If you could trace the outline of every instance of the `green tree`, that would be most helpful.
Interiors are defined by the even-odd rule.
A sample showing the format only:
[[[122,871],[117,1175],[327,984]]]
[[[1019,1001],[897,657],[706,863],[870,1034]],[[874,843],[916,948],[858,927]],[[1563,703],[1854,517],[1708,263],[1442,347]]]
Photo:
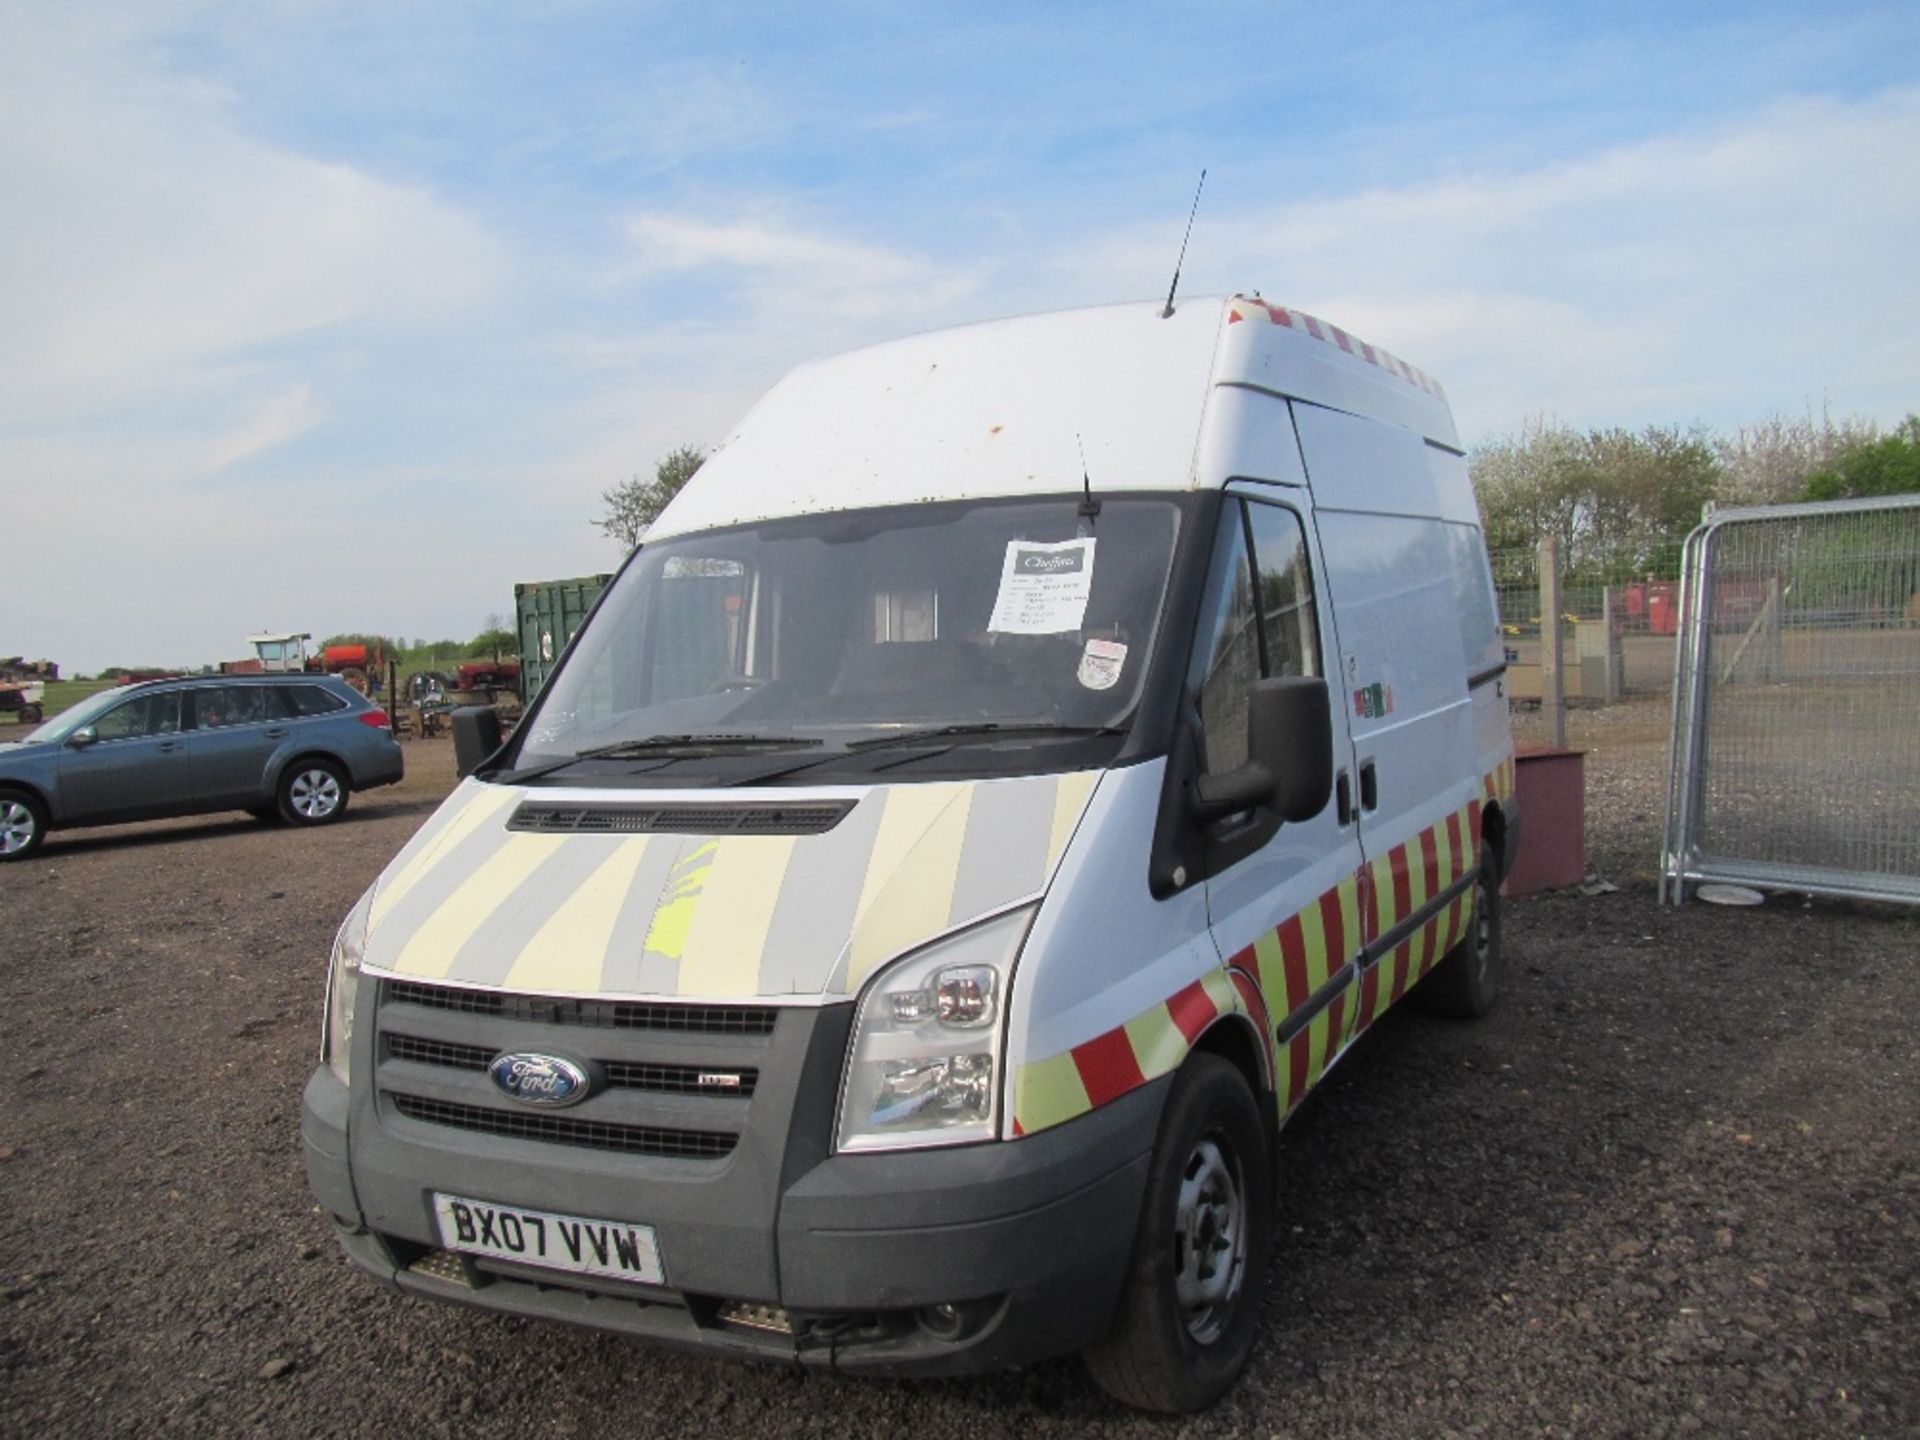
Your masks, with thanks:
[[[1617,429],[1581,431],[1535,419],[1516,437],[1503,438],[1475,451],[1469,462],[1491,550],[1530,548],[1548,534],[1558,539],[1563,566],[1571,580],[1598,583],[1625,578],[1645,570],[1663,548],[1681,539],[1698,522],[1703,504],[1714,496],[1721,469],[1710,438],[1703,431],[1654,426],[1638,432]]]
[[[518,640],[514,632],[505,628],[504,617],[497,612],[487,615],[485,627],[467,646],[468,658],[488,657],[497,662],[503,654],[518,656]]]
[[[593,521],[627,550],[636,547],[646,530],[705,461],[705,453],[692,445],[682,445],[669,452],[658,464],[653,479],[647,480],[637,475],[601,493],[606,512]]]
[[[1911,414],[1893,433],[1846,451],[1831,466],[1808,476],[1803,491],[1803,499],[1817,501],[1873,496],[1920,493],[1920,414]]]

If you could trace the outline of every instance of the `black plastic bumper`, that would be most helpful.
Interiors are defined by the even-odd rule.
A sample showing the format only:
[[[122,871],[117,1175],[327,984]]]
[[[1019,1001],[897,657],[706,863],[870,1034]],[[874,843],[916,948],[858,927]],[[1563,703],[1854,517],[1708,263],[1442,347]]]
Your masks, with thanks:
[[[371,1100],[349,1092],[324,1066],[310,1080],[303,1103],[302,1132],[311,1187],[355,1264],[409,1293],[519,1314],[572,1321],[700,1351],[878,1374],[960,1374],[1000,1368],[1079,1348],[1109,1328],[1132,1243],[1165,1082],[1152,1083],[1081,1119],[1021,1140],[924,1151],[834,1155],[782,1144],[788,1163],[713,1174],[710,1198],[695,1174],[651,1184],[626,1157],[589,1154],[463,1135],[458,1145],[423,1146],[393,1135]],[[439,1252],[429,1198],[434,1190],[655,1226],[671,1290],[470,1262]],[[781,1310],[786,1332],[739,1322],[738,1302]],[[828,1103],[790,1106],[786,1123],[807,1125],[832,1109]],[[356,1138],[349,1149],[349,1127],[365,1124],[380,1134]],[[828,1024],[829,1049],[843,1044],[844,1030]],[[756,1176],[780,1183],[741,1185]]]

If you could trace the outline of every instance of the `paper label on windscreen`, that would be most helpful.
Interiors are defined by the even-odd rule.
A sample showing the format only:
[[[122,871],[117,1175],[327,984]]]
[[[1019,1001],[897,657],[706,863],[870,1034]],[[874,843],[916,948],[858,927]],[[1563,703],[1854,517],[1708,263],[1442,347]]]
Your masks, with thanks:
[[[1087,537],[1051,544],[1015,540],[1008,542],[1000,585],[988,627],[993,633],[1050,634],[1079,630],[1090,595],[1095,553],[1095,538]]]

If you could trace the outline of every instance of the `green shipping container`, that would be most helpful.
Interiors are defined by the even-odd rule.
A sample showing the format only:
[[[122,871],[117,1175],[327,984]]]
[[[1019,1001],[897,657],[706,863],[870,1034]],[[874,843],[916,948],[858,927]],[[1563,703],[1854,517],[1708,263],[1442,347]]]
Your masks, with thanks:
[[[609,574],[569,579],[515,584],[515,600],[522,665],[521,680],[523,702],[531,703],[604,588],[614,578]]]

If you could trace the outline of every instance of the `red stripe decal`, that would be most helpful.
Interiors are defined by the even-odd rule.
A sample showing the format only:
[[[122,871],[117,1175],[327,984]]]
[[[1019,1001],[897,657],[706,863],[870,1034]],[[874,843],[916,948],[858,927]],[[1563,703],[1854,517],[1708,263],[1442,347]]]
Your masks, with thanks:
[[[1338,1053],[1342,1034],[1347,991],[1343,990],[1335,995],[1328,1007],[1328,1033],[1327,1052],[1329,1061]]]
[[[1319,903],[1326,947],[1326,969],[1330,978],[1348,958],[1347,942],[1344,933],[1344,920],[1338,887],[1321,895]]]
[[[1396,925],[1406,920],[1412,914],[1409,855],[1406,845],[1394,846],[1390,854],[1394,909],[1392,923]]]
[[[1393,966],[1393,980],[1390,992],[1390,1003],[1397,1003],[1403,996],[1405,992],[1412,960],[1411,942],[1401,944],[1394,952],[1390,962]]]
[[[1177,993],[1165,1003],[1174,1022],[1190,1045],[1197,1040],[1206,1027],[1219,1013],[1218,1008],[1201,983],[1195,982]]]
[[[1464,856],[1459,813],[1455,812],[1447,817],[1447,828],[1451,859],[1451,873],[1448,878],[1449,883],[1459,879],[1467,870],[1466,857]]]
[[[1436,838],[1435,829],[1429,828],[1421,832],[1419,839],[1424,870],[1425,898],[1429,903],[1435,899],[1440,889]]]
[[[1477,855],[1481,840],[1482,828],[1482,808],[1481,803],[1478,799],[1469,801],[1468,808],[1468,816],[1469,836],[1474,853]]]
[[[1360,997],[1356,1018],[1358,1029],[1365,1029],[1371,1024],[1375,1016],[1378,996],[1379,964],[1377,963],[1365,971],[1362,976]]]
[[[1123,1027],[1072,1048],[1071,1053],[1092,1107],[1098,1107],[1144,1083],[1129,1037]]]
[[[1303,932],[1299,917],[1290,918],[1279,927],[1278,935],[1283,957],[1283,971],[1286,989],[1285,1004],[1289,1014],[1309,998],[1309,993]]]
[[[1024,1128],[1016,1117],[1013,1122],[1013,1134],[1015,1138],[1021,1138],[1025,1133]]]

